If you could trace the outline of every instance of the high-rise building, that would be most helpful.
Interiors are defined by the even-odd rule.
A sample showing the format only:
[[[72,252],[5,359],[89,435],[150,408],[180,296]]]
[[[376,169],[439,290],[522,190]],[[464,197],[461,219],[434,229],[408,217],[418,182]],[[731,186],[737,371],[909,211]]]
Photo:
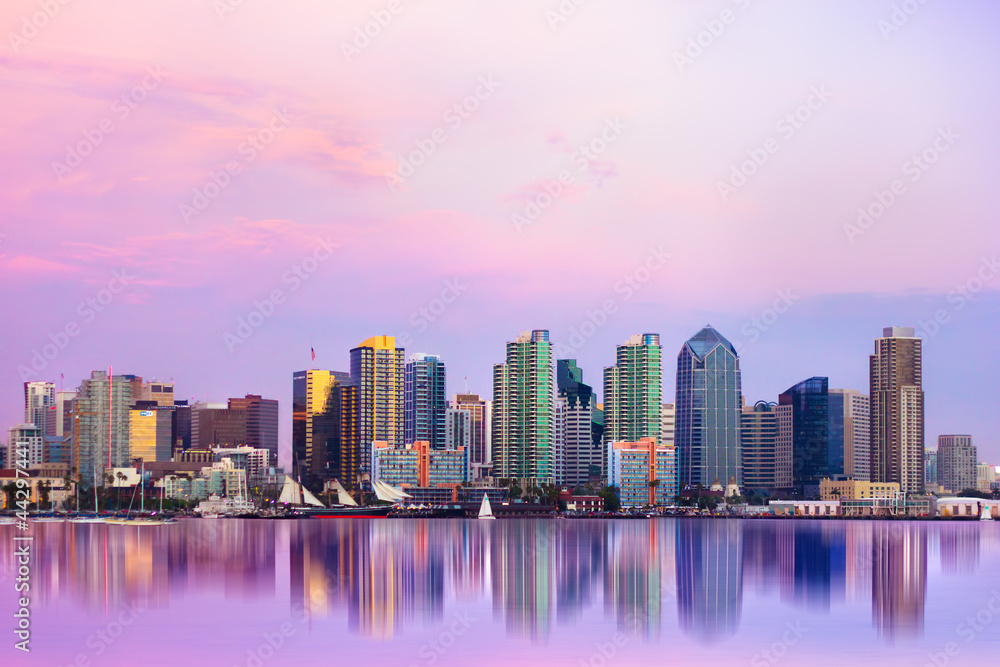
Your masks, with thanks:
[[[938,485],[937,454],[936,450],[925,448],[925,486],[934,491]]]
[[[976,489],[982,493],[991,493],[993,489],[994,484],[997,480],[996,466],[986,463],[981,462],[977,464],[977,484]]]
[[[370,473],[371,457],[371,444],[375,441],[384,441],[396,446],[404,444],[404,391],[405,379],[404,348],[396,348],[395,337],[382,335],[369,338],[350,351],[351,379],[358,389],[359,427],[361,450],[360,466],[362,475]]]
[[[924,394],[922,390],[922,340],[915,336],[913,327],[888,327],[883,329],[883,336],[875,340],[875,354],[870,356],[871,457],[871,481],[898,482],[903,493],[920,494],[924,493]]]
[[[42,429],[34,423],[25,423],[10,428],[7,447],[8,451],[8,458],[11,462],[12,467],[25,467],[44,464],[44,437]]]
[[[153,401],[149,401],[141,407],[133,407],[130,411],[130,423],[129,427],[130,441],[130,458],[135,459],[140,459],[144,462],[158,462],[171,460],[173,453],[173,405],[161,407],[154,405]]]
[[[717,480],[722,484],[733,478],[739,486],[743,485],[740,445],[740,431],[742,407],[741,371],[738,354],[734,346],[711,326],[706,326],[683,345],[677,359],[676,412],[675,438],[678,452],[681,488],[700,484],[707,488]]]
[[[468,412],[470,416],[470,444],[468,448],[470,464],[470,480],[479,481],[490,468],[492,461],[491,415],[492,401],[481,399],[479,395],[466,393],[455,395],[451,403],[451,408]]]
[[[468,452],[471,446],[472,438],[472,416],[471,411],[448,408],[445,413],[445,449],[453,450],[463,446]]]
[[[675,447],[675,429],[676,411],[675,404],[671,403],[664,403],[661,407],[660,445]]]
[[[115,467],[125,467],[131,464],[129,441],[130,410],[133,401],[132,392],[134,376],[120,375],[109,376],[106,371],[93,371],[90,378],[82,381],[78,389],[74,404],[72,435],[73,460],[78,472],[86,480],[94,479],[95,471],[100,484],[105,471]]]
[[[937,480],[939,484],[949,491],[957,494],[966,489],[975,489],[977,485],[977,472],[978,454],[971,435],[957,435],[951,434],[938,436],[937,461]]]
[[[657,445],[656,438],[648,437],[636,442],[618,441],[608,442],[608,476],[609,484],[617,488],[621,505],[626,507],[653,506],[671,504],[678,494],[676,454],[675,448]]]
[[[55,387],[53,383],[35,381],[33,382],[24,382],[25,408],[25,423],[34,424],[38,426],[42,435],[56,435]]]
[[[72,421],[73,401],[76,396],[76,392],[69,390],[61,390],[56,392],[55,399],[55,436],[72,436]]]
[[[551,343],[547,329],[524,332],[506,346],[506,362],[495,365],[493,374],[494,394],[492,417],[492,452],[494,476],[503,479],[516,479],[525,484],[555,483],[556,434],[555,411],[556,390]]]
[[[789,494],[793,489],[793,405],[779,405],[775,407],[778,424],[778,431],[776,439],[775,458],[775,488]]]
[[[776,459],[779,425],[777,404],[759,401],[754,406],[743,406],[741,420],[741,452],[743,464],[743,484],[744,494],[754,491],[770,492],[778,487],[776,473]]]
[[[405,364],[404,373],[404,441],[409,444],[418,441],[428,441],[433,449],[445,449],[446,376],[446,366],[439,356],[424,354],[413,354]]]
[[[560,428],[557,439],[561,442],[558,448],[562,453],[562,462],[556,483],[574,486],[587,484],[595,466],[599,475],[602,466],[603,450],[601,442],[594,439],[593,414],[596,407],[596,397],[591,386],[583,382],[583,372],[574,359],[557,359],[557,400],[561,408]]]
[[[246,411],[229,408],[228,403],[196,403],[192,408],[192,445],[194,449],[207,450],[214,446],[237,446],[246,444]]]
[[[629,340],[616,348],[616,365],[604,369],[604,442],[621,441],[636,442],[643,438],[652,437],[658,442],[661,434],[662,384],[662,351],[658,334],[632,335]]]
[[[793,436],[792,451],[793,485],[798,493],[807,498],[819,496],[819,484],[822,479],[844,474],[844,438],[843,405],[831,411],[827,377],[814,377],[796,384],[779,395],[779,405],[792,405],[792,420]]]
[[[842,423],[844,461],[843,474],[859,481],[868,481],[870,477],[870,398],[857,390],[849,389],[829,389],[831,421]]]
[[[192,406],[188,404],[188,400],[175,400],[173,416],[174,416],[174,427],[173,440],[175,449],[179,448],[184,451],[186,451],[192,448]]]
[[[133,395],[133,400],[148,402],[154,402],[159,406],[170,406],[174,405],[174,382],[169,382],[152,381],[150,382],[140,382],[137,395]]]
[[[337,479],[345,486],[353,489],[359,487],[362,468],[361,456],[359,391],[349,373],[314,369],[293,373],[293,423],[292,444],[294,469],[309,483],[315,485],[332,478]]]
[[[244,444],[255,449],[263,449],[269,451],[270,465],[277,465],[278,453],[279,405],[277,399],[265,399],[258,395],[249,394],[241,398],[229,398],[228,403],[228,409],[242,411],[245,416],[245,433]]]

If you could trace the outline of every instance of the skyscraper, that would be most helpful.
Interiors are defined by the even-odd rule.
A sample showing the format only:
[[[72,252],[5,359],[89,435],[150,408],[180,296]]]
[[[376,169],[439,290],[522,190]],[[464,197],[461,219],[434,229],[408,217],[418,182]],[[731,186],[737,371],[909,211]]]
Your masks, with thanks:
[[[940,435],[938,439],[937,460],[937,482],[947,490],[957,494],[966,489],[975,489],[977,485],[977,472],[978,454],[971,435]]]
[[[819,480],[843,474],[844,469],[843,408],[831,415],[828,377],[814,377],[796,384],[779,395],[779,405],[792,405],[792,482],[797,492],[805,497],[819,496]]]
[[[347,487],[356,488],[362,467],[359,415],[359,391],[348,373],[314,369],[293,373],[293,430],[292,435],[293,467],[310,485],[317,486],[325,480],[336,478]]]
[[[350,351],[350,376],[358,391],[359,429],[361,448],[360,466],[362,475],[370,473],[371,459],[371,446],[373,441],[386,441],[392,446],[404,445],[404,361],[405,349],[396,347],[395,337],[382,335],[369,338]]]
[[[754,406],[745,406],[742,411],[741,420],[741,451],[743,466],[743,479],[744,495],[750,491],[771,491],[777,488],[776,475],[776,457],[779,426],[778,415],[775,404],[759,400]]]
[[[462,446],[467,452],[472,442],[472,416],[470,411],[448,408],[445,413],[445,449],[452,450]]]
[[[738,354],[733,345],[710,326],[706,326],[683,345],[677,359],[676,412],[675,435],[680,465],[680,486],[701,484],[707,488],[716,480],[725,485],[732,477],[742,487],[742,473],[740,443],[740,431],[742,404],[741,374]]]
[[[78,389],[74,404],[72,436],[73,462],[85,480],[93,479],[95,471],[100,482],[105,469],[130,465],[129,435],[130,413],[132,399],[133,376],[115,375],[110,377],[106,371],[93,371],[90,378],[82,381]]]
[[[25,423],[34,424],[38,427],[42,436],[49,435],[56,435],[56,423],[55,406],[56,400],[54,383],[35,381],[33,382],[24,382],[25,406]]]
[[[445,449],[446,373],[445,363],[438,356],[425,354],[415,354],[405,363],[404,374],[404,440],[408,445],[420,440],[429,442],[432,449]]]
[[[574,359],[559,359],[557,363],[557,399],[562,407],[561,429],[557,435],[561,442],[563,464],[561,468],[561,474],[557,476],[557,483],[576,486],[586,484],[589,480],[592,466],[600,471],[603,457],[601,441],[595,442],[593,428],[593,414],[596,407],[596,397],[591,386],[583,383],[583,372]]]
[[[229,398],[228,403],[228,409],[242,411],[245,416],[245,444],[256,449],[265,449],[269,452],[270,464],[277,464],[278,450],[279,405],[277,399],[265,399],[258,395],[248,394],[241,398]]]
[[[494,366],[494,395],[492,421],[492,441],[494,476],[503,479],[518,479],[524,484],[554,483],[556,438],[555,409],[556,391],[551,344],[548,330],[525,331],[506,346],[506,362]]]
[[[162,407],[154,406],[152,401],[147,401],[148,405],[140,407],[133,407],[130,411],[130,423],[129,427],[130,439],[130,456],[134,459],[141,459],[145,462],[170,461],[173,453],[172,437],[173,433],[172,405]]]
[[[675,404],[671,403],[664,403],[661,408],[660,444],[671,447],[675,446],[675,431],[676,409]]]
[[[44,460],[44,436],[40,427],[32,423],[25,423],[10,428],[7,446],[8,456],[12,467],[25,467],[42,464]]]
[[[921,495],[924,491],[924,394],[922,390],[922,340],[916,337],[912,327],[888,327],[883,330],[883,336],[875,340],[875,354],[870,356],[871,457],[871,481],[899,483],[902,492]]]
[[[831,419],[842,420],[843,428],[844,474],[858,481],[870,481],[870,398],[857,390],[849,389],[829,389]]]
[[[938,486],[938,473],[937,458],[938,454],[937,450],[926,448],[925,451],[925,486],[934,489]]]
[[[662,351],[658,334],[633,335],[625,344],[616,347],[616,365],[604,369],[604,442],[621,441],[636,442],[644,438],[652,437],[659,443],[661,434],[662,384]]]
[[[482,400],[478,394],[455,394],[451,403],[451,408],[468,412],[470,417],[470,443],[468,448],[470,465],[469,475],[472,480],[480,480],[484,473],[489,471],[492,460],[491,415],[492,401]]]
[[[230,409],[228,403],[196,403],[192,408],[192,448],[205,450],[215,446],[227,446],[232,447],[246,444],[246,410]]]

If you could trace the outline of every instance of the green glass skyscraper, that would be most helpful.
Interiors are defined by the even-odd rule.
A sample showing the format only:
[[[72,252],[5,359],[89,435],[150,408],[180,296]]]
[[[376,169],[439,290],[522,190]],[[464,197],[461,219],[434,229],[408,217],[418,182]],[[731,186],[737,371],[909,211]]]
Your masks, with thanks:
[[[495,477],[502,479],[517,479],[524,485],[554,483],[556,434],[555,411],[555,379],[553,363],[553,352],[548,330],[533,330],[522,334],[506,345],[506,362],[494,366],[493,379],[494,397],[492,419],[492,446]]]
[[[604,369],[604,442],[637,442],[643,438],[654,438],[660,445],[662,398],[662,352],[658,334],[647,333],[640,335],[633,335],[625,344],[617,346],[616,365]]]

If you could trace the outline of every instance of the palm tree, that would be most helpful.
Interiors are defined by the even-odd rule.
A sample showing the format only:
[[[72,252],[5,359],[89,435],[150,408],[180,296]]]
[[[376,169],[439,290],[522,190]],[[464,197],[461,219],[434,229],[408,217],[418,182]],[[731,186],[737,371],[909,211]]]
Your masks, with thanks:
[[[118,509],[120,510],[122,505],[121,496],[121,486],[127,478],[125,474],[119,471],[115,473],[115,476],[119,482],[118,489]]]

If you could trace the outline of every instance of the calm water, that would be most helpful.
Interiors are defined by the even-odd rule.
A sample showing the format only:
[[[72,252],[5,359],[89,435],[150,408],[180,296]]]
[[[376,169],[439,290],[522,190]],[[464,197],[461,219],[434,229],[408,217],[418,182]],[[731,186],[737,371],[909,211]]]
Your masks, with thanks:
[[[187,520],[173,526],[139,528],[101,525],[35,524],[32,654],[28,658],[13,649],[13,527],[0,527],[0,608],[5,646],[0,651],[3,665],[208,665],[253,667],[345,663],[360,665],[638,665],[935,665],[997,664],[1000,646],[1000,524],[671,519],[643,521],[553,520],[341,520]]]

